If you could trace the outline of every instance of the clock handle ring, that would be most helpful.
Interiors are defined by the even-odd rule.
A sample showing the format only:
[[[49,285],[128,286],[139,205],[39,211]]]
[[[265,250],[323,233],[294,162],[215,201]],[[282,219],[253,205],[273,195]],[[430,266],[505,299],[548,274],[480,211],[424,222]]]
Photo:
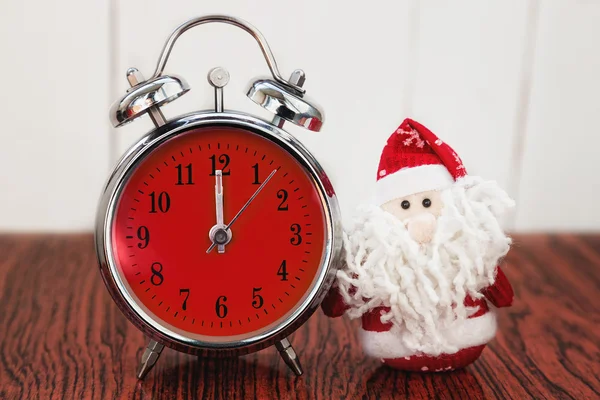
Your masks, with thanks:
[[[241,19],[225,15],[208,15],[189,20],[175,29],[166,42],[164,46],[152,78],[158,78],[163,72],[173,47],[177,39],[186,31],[196,26],[208,23],[224,23],[232,25],[242,29],[251,35],[257,42],[261,50],[273,77],[276,81],[285,86],[302,95],[306,91],[301,87],[286,80],[280,74],[276,61],[270,48],[264,36],[253,26],[249,23]]]

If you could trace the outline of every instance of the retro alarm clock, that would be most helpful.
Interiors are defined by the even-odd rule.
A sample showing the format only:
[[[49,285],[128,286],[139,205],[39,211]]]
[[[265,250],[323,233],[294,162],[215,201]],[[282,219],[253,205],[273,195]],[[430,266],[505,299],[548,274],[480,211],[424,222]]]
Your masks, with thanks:
[[[303,70],[295,70],[287,81],[282,77],[268,44],[259,31],[246,22],[230,16],[214,15],[193,19],[178,27],[167,40],[153,75],[147,80],[133,67],[126,72],[131,89],[109,111],[115,128],[147,114],[156,126],[127,151],[110,176],[98,207],[95,242],[101,274],[112,297],[125,316],[148,337],[149,342],[143,354],[137,376],[141,379],[151,370],[165,346],[202,357],[242,356],[274,344],[288,366],[299,376],[302,372],[298,356],[287,338],[314,312],[331,286],[341,247],[341,227],[337,201],[331,183],[317,161],[301,143],[282,128],[286,121],[318,133],[323,123],[323,113],[305,98]],[[207,74],[214,91],[214,108],[167,119],[159,107],[187,93],[191,88],[182,77],[162,73],[177,38],[191,27],[214,22],[230,24],[248,32],[259,44],[273,79],[260,79],[251,84],[246,96],[275,115],[270,122],[245,113],[224,109],[224,90],[230,74],[223,68],[214,68]]]

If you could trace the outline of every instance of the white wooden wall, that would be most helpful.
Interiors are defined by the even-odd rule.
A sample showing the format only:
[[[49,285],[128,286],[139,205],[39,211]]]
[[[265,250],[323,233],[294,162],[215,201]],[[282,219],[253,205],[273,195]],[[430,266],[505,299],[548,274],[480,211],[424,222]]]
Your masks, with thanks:
[[[124,71],[132,65],[151,75],[163,43],[172,29],[189,18],[210,13],[229,13],[250,21],[266,36],[285,76],[298,67],[307,72],[306,92],[326,109],[326,126],[318,135],[287,125],[319,158],[335,185],[345,216],[373,189],[376,166],[384,142],[406,115],[423,122],[458,151],[471,173],[497,180],[517,199],[519,207],[509,225],[516,231],[600,230],[600,158],[600,2],[591,0],[401,1],[360,2],[307,0],[287,3],[281,0],[179,1],[55,0],[4,0],[0,8],[0,71],[3,83],[0,98],[2,120],[0,150],[0,230],[91,230],[96,203],[106,176],[122,152],[151,126],[147,117],[116,131],[108,125],[108,107],[127,88]],[[211,67],[223,65],[233,76],[226,90],[226,107],[266,116],[243,95],[249,80],[269,73],[258,49],[249,35],[229,25],[196,27],[178,41],[166,71],[185,76],[193,91],[163,110],[167,117],[211,106],[212,94],[205,77]]]

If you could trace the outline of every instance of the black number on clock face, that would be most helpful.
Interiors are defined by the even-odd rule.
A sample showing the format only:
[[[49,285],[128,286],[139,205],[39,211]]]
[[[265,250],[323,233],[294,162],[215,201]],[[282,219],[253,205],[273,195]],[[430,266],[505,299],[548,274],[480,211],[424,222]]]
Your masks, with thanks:
[[[148,245],[150,240],[150,234],[148,228],[145,226],[140,226],[137,231],[137,236],[138,238],[141,242],[137,244],[137,247],[141,249],[145,249]]]
[[[290,230],[292,231],[293,235],[291,239],[290,238],[290,243],[295,246],[301,245],[302,241],[302,237],[300,234],[301,230],[301,226],[299,224],[295,223],[291,225]]]
[[[180,297],[182,294],[186,294],[185,295],[182,305],[182,310],[185,311],[187,310],[187,301],[189,297],[190,293],[190,289],[188,288],[186,289],[180,289],[179,291]]]
[[[288,196],[288,192],[284,189],[280,189],[277,193],[277,198],[282,200],[278,207],[278,211],[288,211],[288,206],[287,202]]]
[[[226,305],[224,304],[227,300],[227,296],[219,296],[217,299],[215,307],[216,311],[216,315],[220,318],[225,318],[227,315],[228,309]]]
[[[156,286],[160,286],[163,282],[164,278],[162,274],[163,267],[161,263],[156,262],[151,265],[151,270],[152,274],[151,279],[150,278],[152,284]]]
[[[158,199],[154,191],[149,194],[151,201],[151,206],[150,213],[157,213],[157,207],[160,212],[165,213],[169,211],[170,207],[170,197],[168,193],[163,191],[159,194]]]
[[[277,276],[281,276],[281,281],[287,281],[287,274],[288,276],[287,269],[286,260],[283,260],[277,272]]]
[[[263,297],[259,294],[257,293],[262,290],[262,286],[258,288],[253,288],[253,299],[252,306],[256,309],[258,309],[262,307],[264,303]]]
[[[254,171],[254,179],[253,183],[254,185],[258,185],[262,183],[259,180],[259,167],[258,163],[257,163],[253,165],[252,168]]]
[[[182,164],[178,164],[175,168],[177,169],[177,181],[176,185],[192,185],[194,184],[192,176],[192,165],[191,163],[186,166],[182,168]],[[187,170],[187,173],[184,173],[183,169]],[[186,175],[186,179],[184,181],[184,175]]]
[[[230,171],[228,170],[228,166],[230,162],[230,157],[226,154],[222,154],[218,157],[218,161],[216,155],[209,157],[209,159],[211,159],[212,168],[210,176],[214,176],[216,174],[216,170],[219,169],[222,170],[222,174],[223,176],[230,175]],[[217,169],[217,160],[219,164],[219,166]]]

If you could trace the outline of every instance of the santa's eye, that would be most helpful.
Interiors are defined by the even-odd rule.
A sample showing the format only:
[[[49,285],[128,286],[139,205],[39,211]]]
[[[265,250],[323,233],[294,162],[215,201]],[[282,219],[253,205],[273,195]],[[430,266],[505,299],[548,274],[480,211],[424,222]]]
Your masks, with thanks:
[[[410,202],[406,200],[405,200],[401,202],[401,207],[406,210],[410,208]]]
[[[431,205],[431,200],[427,198],[426,198],[422,201],[422,205],[426,208],[429,208]]]

